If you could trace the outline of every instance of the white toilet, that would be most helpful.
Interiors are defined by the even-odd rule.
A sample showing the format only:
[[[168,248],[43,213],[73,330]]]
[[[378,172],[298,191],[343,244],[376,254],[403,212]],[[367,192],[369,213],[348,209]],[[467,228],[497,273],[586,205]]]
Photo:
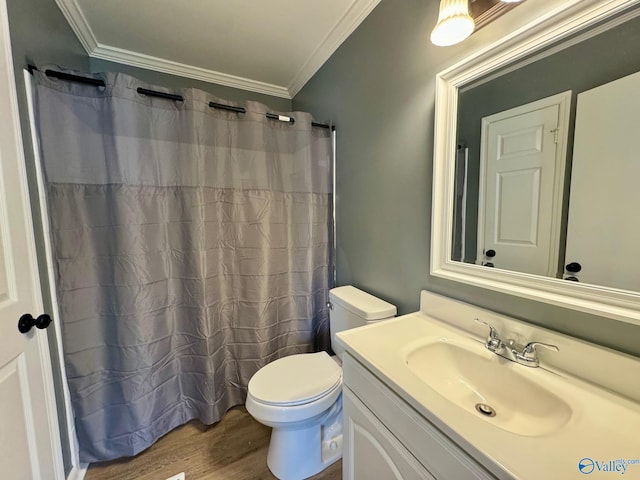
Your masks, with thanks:
[[[258,421],[272,428],[267,460],[268,468],[279,480],[301,480],[315,475],[342,457],[342,379],[341,358],[343,350],[334,339],[337,332],[394,317],[397,307],[352,286],[336,287],[330,291],[330,323],[331,345],[338,357],[331,357],[325,352],[293,355],[279,359],[267,365],[254,374],[248,385],[247,410]]]

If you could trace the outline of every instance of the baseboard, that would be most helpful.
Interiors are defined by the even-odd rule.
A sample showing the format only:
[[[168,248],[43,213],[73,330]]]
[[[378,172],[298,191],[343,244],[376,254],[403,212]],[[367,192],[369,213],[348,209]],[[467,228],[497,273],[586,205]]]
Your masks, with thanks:
[[[67,477],[67,480],[83,480],[85,476],[89,466],[89,464],[81,464],[77,467],[73,467],[71,471],[69,473]]]

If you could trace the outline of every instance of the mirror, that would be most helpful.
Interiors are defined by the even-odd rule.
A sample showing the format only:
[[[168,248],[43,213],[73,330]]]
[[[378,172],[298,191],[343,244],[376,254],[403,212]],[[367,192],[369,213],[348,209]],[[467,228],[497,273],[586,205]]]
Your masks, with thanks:
[[[640,324],[640,265],[634,253],[640,242],[640,222],[635,221],[635,207],[640,204],[640,163],[633,140],[640,128],[640,51],[640,9],[631,1],[582,1],[569,2],[545,19],[534,22],[512,36],[439,74],[437,80],[433,226],[431,274],[446,278]]]

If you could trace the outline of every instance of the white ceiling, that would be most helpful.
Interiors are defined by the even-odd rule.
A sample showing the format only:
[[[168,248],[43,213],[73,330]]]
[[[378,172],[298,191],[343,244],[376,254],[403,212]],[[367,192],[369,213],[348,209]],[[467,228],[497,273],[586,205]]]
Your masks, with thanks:
[[[285,98],[292,98],[381,0],[55,0],[90,56]]]

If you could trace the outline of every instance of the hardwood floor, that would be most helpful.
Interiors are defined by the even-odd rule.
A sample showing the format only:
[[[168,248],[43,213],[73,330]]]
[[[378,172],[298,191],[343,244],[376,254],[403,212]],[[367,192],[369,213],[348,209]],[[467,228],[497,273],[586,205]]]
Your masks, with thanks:
[[[186,472],[186,480],[272,480],[276,478],[267,468],[266,459],[271,429],[255,421],[242,406],[230,410],[219,423],[208,427],[195,420],[174,430],[159,440],[151,447],[133,458],[91,465],[84,480],[165,480],[181,472]],[[340,460],[321,473],[311,478],[315,480],[342,480],[342,464]]]

